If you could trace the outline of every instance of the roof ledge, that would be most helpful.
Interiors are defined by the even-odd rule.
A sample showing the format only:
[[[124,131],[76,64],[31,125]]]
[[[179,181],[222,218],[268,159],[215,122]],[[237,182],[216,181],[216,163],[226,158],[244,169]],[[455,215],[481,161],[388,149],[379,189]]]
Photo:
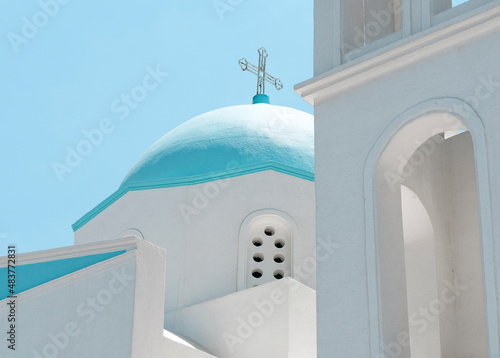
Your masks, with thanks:
[[[440,52],[444,52],[465,41],[472,41],[486,33],[500,29],[500,6],[496,3],[488,5],[491,9],[483,11],[484,7],[480,8],[483,12],[450,25],[451,20],[413,35],[354,60],[298,84],[294,87],[295,91],[305,99],[309,104],[313,105],[324,100],[381,77],[388,73],[392,72]]]

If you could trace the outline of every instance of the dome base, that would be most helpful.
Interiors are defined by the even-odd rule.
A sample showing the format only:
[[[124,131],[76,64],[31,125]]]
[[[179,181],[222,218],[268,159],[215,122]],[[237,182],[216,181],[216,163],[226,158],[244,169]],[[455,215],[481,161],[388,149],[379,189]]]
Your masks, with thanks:
[[[270,100],[268,95],[264,94],[258,94],[254,96],[253,99],[252,103],[254,104],[263,103],[270,104]]]

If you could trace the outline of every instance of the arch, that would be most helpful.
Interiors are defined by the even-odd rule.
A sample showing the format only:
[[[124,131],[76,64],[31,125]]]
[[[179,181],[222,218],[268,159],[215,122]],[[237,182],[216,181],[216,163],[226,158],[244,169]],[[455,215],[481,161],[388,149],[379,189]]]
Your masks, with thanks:
[[[400,134],[404,131],[413,131],[413,138],[420,138],[420,144],[435,134],[452,130],[469,130],[472,139],[475,162],[481,248],[482,267],[484,283],[485,311],[487,319],[488,347],[490,356],[499,356],[499,349],[497,304],[495,286],[494,260],[492,226],[488,172],[488,162],[485,138],[484,127],[479,117],[469,105],[461,100],[453,98],[442,98],[422,102],[402,113],[387,126],[371,150],[366,160],[364,169],[365,223],[366,234],[365,251],[369,311],[370,315],[370,344],[372,357],[384,356],[380,345],[384,343],[382,313],[380,272],[377,203],[375,193],[375,187],[379,163],[390,165],[398,162],[382,155],[387,147],[395,140],[401,140]],[[418,142],[408,142],[403,146],[404,152],[399,154],[409,158],[418,147]],[[395,175],[401,175],[405,166],[391,167]]]
[[[264,209],[253,212],[245,218],[240,228],[238,247],[237,288],[238,291],[252,287],[262,281],[262,283],[270,282],[273,278],[277,279],[287,276],[294,277],[295,247],[295,243],[298,237],[298,230],[295,221],[288,215],[280,210],[270,209]],[[259,236],[256,233],[262,231]]]
[[[130,229],[123,230],[118,236],[118,237],[135,236],[141,239],[144,239],[144,237],[142,233],[139,229],[133,228],[128,228]]]

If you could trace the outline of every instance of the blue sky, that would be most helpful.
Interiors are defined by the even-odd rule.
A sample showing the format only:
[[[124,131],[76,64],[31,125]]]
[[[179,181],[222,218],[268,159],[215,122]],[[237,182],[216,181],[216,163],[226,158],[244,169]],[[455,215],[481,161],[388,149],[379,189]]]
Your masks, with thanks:
[[[312,76],[313,38],[313,1],[295,0],[232,0],[148,1],[110,0],[103,2],[62,0],[54,7],[54,0],[19,1],[7,0],[0,5],[1,62],[0,151],[1,155],[0,216],[0,257],[8,244],[15,243],[21,252],[73,245],[71,224],[115,191],[133,164],[150,145],[168,131],[197,115],[220,107],[250,103],[256,87],[254,76],[240,70],[238,59],[245,56],[252,64],[258,61],[257,49],[264,45],[269,53],[268,72],[282,80],[284,88],[278,92],[269,86],[268,90],[273,104],[290,106],[312,113],[312,108],[293,92],[293,85]],[[86,154],[79,162],[70,156],[74,168],[67,165],[65,157],[85,139],[85,132],[97,143],[90,148],[80,147]],[[130,99],[126,100],[150,72],[156,73],[157,82],[150,75],[146,84],[151,89],[144,93],[139,91]],[[58,176],[52,167],[56,161],[72,171],[58,169]],[[226,3],[226,12],[219,14],[213,5]],[[108,132],[101,137],[94,133],[100,126]]]
[[[77,0],[7,0],[0,4],[1,63],[0,150],[0,257],[8,244],[15,243],[21,253],[73,244],[71,224],[115,191],[126,174],[143,152],[162,135],[196,115],[221,107],[249,103],[255,92],[256,81],[253,75],[241,71],[237,62],[242,56],[255,64],[258,60],[257,48],[265,46],[269,54],[268,71],[283,81],[284,88],[278,92],[268,85],[272,103],[296,108],[312,113],[312,108],[293,92],[293,85],[312,77],[313,39],[313,0],[214,0],[118,1],[92,2]],[[96,143],[89,148],[79,147],[87,154],[79,159],[72,156],[88,135]],[[133,92],[146,81],[149,91]],[[102,136],[96,135],[96,129],[107,131]]]

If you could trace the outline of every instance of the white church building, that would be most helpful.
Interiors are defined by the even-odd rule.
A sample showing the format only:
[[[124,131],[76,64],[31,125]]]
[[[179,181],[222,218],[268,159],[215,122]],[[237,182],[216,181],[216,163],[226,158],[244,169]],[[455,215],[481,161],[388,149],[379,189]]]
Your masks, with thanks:
[[[67,357],[146,358],[334,358],[338,357],[381,358],[500,358],[500,139],[500,0],[470,0],[458,5],[449,0],[315,0],[314,78],[296,85],[295,91],[314,107],[314,116],[294,109],[272,105],[263,90],[266,80],[280,89],[280,82],[265,71],[265,52],[260,51],[259,67],[240,59],[242,68],[258,75],[259,90],[252,103],[219,109],[199,115],[163,136],[142,155],[116,191],[73,224],[75,246],[18,255],[16,294],[16,350],[8,349],[10,301],[6,285],[8,257],[0,257],[0,331],[5,332],[0,357],[45,358]]]

